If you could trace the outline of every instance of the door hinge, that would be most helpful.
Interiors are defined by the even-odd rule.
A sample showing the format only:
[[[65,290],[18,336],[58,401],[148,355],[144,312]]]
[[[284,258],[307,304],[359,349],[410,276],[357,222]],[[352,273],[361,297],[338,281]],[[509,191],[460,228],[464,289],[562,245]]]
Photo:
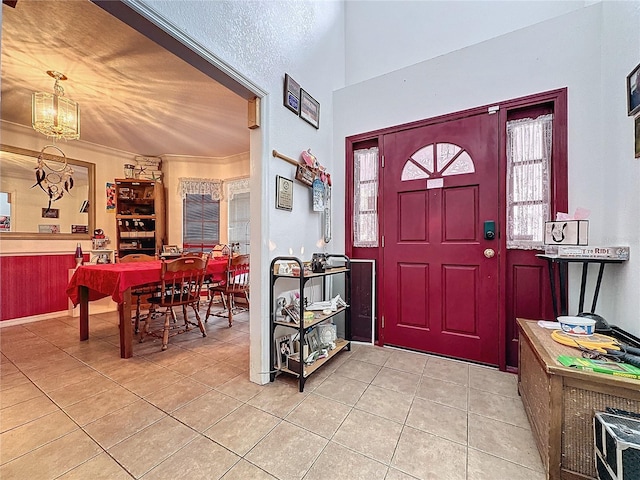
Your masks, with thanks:
[[[491,106],[489,107],[488,108],[488,112],[489,114],[493,114],[499,111],[499,106]]]
[[[381,244],[383,249],[385,246],[385,236],[383,235],[381,239]]]
[[[383,328],[384,330],[385,324],[385,318],[383,315],[381,318],[381,328]]]
[[[381,157],[381,167],[384,168],[385,166],[385,157],[383,154]]]

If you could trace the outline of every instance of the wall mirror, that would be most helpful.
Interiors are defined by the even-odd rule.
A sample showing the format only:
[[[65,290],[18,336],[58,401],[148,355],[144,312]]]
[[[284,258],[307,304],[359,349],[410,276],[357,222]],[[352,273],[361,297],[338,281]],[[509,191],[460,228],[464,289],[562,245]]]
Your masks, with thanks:
[[[38,185],[38,159],[42,152],[0,145],[0,239],[90,239],[94,231],[95,219],[95,164],[51,153],[60,151],[55,147],[45,147],[41,157],[47,167],[42,169],[40,175],[41,185]],[[63,172],[65,161],[73,171],[71,175],[73,186],[69,187],[69,179]],[[60,188],[63,195],[53,195],[50,203],[49,185],[56,193]],[[42,181],[42,175],[50,175],[46,181]]]

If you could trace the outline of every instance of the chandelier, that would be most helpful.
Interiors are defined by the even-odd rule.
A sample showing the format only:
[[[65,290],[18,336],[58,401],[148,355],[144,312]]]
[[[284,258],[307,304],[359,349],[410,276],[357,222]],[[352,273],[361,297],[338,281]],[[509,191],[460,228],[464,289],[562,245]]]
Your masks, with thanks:
[[[32,93],[32,126],[38,132],[55,139],[75,140],[80,138],[80,111],[78,103],[64,97],[64,88],[58,83],[67,79],[65,75],[59,72],[50,70],[46,73],[55,79],[54,89],[54,93],[38,92]]]

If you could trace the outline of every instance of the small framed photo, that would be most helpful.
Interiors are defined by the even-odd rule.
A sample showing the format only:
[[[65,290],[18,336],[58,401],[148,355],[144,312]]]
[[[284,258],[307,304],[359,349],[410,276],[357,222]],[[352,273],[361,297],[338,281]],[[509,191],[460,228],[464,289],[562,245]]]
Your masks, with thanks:
[[[299,309],[293,305],[291,303],[290,305],[286,305],[282,308],[282,312],[285,316],[290,318],[290,319],[293,323],[298,324],[300,323],[300,318]]]
[[[42,208],[42,218],[59,218],[59,209],[49,208]]]
[[[60,225],[41,224],[39,225],[38,226],[38,233],[47,233],[56,234],[60,233]]]
[[[177,245],[163,245],[163,253],[166,254],[179,254],[179,249]]]
[[[319,129],[319,114],[320,106],[318,102],[305,91],[306,90],[301,89],[300,116],[301,118],[309,123],[317,129]]]
[[[287,366],[287,358],[294,353],[293,341],[291,335],[287,335],[276,338],[275,339],[276,364],[278,369],[282,368]]]
[[[319,350],[321,346],[319,336],[316,328],[314,328],[305,336],[308,347],[309,354],[316,351]]]
[[[284,177],[276,176],[276,208],[289,211],[292,211],[293,197],[293,181]]]
[[[640,112],[640,63],[634,69],[627,77],[627,81],[626,83],[627,89],[628,111],[628,115],[632,116]]]
[[[301,89],[299,84],[294,80],[287,74],[285,74],[284,89],[284,96],[283,100],[284,106],[289,109],[297,115],[299,114],[300,110]]]

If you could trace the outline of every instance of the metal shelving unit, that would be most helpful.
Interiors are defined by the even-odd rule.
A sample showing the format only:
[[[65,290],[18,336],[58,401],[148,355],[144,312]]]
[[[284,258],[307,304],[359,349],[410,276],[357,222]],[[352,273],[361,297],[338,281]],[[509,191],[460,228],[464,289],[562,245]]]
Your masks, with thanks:
[[[314,273],[305,272],[304,263],[296,257],[279,256],[273,259],[270,268],[270,356],[272,368],[271,381],[275,380],[276,376],[281,373],[291,374],[299,378],[299,392],[303,392],[306,379],[342,350],[351,348],[350,285],[350,260],[347,256],[340,254],[326,254],[327,265],[332,264],[334,259],[342,265],[326,267],[324,272]],[[322,283],[321,287],[323,300],[327,300],[329,291],[327,284],[327,278],[337,275],[344,275],[345,281],[345,299],[346,307],[342,306],[327,314],[315,311],[313,319],[304,320],[305,307],[304,293],[307,282],[314,279],[320,279]],[[323,323],[328,323],[333,318],[344,313],[344,338],[338,338],[335,342],[336,348],[328,352],[328,357],[318,359],[309,365],[305,364],[303,356],[304,346],[307,342],[307,335],[313,328]],[[274,292],[276,283],[281,279],[298,280],[297,290],[300,294],[299,323],[277,318]],[[278,365],[274,333],[277,326],[293,328],[298,331],[300,350],[297,365]],[[297,264],[300,274],[289,273],[276,273],[276,266],[282,263]]]

